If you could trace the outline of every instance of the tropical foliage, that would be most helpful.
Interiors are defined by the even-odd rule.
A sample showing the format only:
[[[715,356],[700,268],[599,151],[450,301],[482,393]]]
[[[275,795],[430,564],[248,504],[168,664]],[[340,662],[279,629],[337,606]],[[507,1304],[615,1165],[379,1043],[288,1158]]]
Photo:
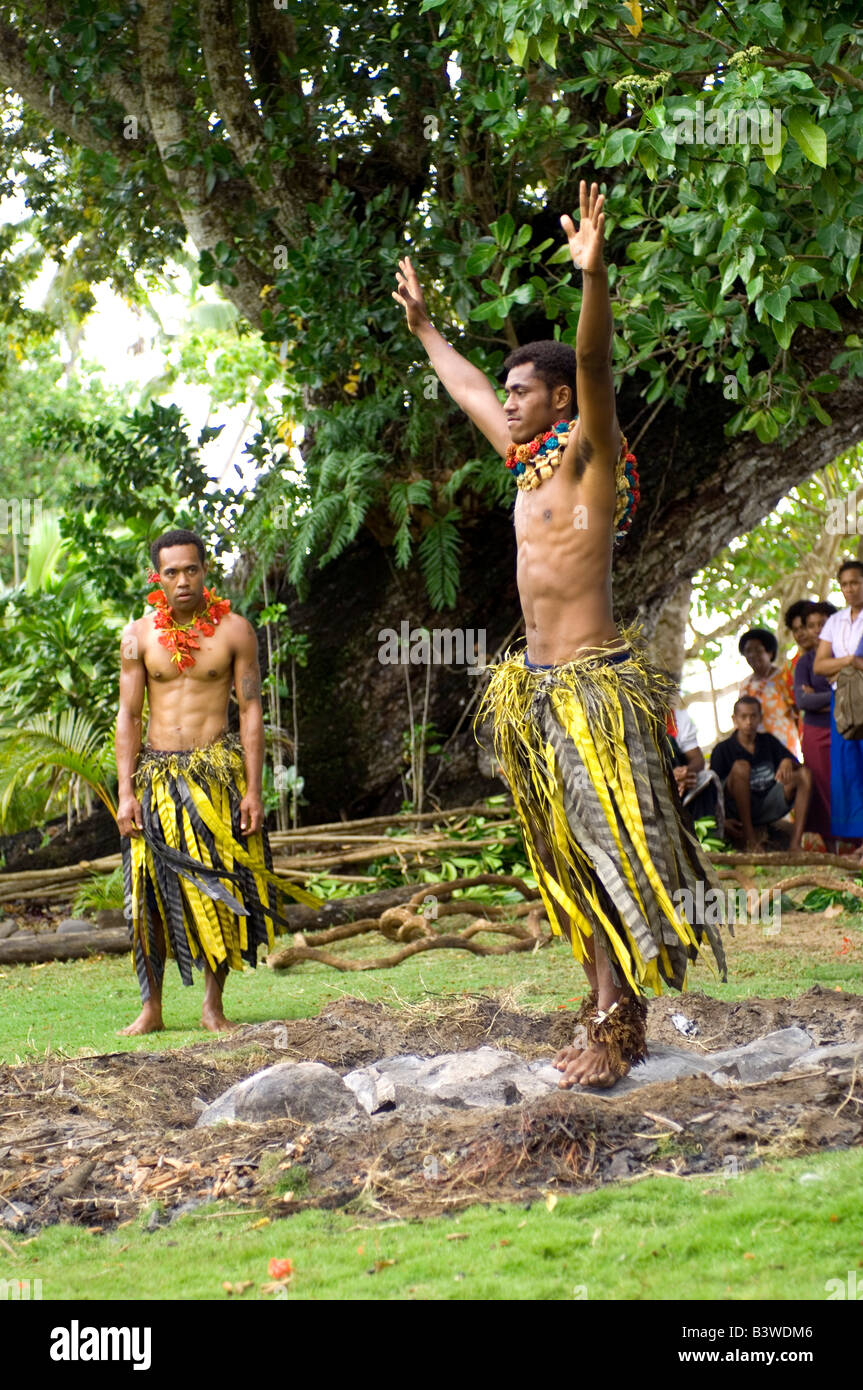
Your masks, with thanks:
[[[655,5],[509,0],[403,0],[371,6],[323,0],[310,19],[303,0],[250,0],[238,7],[207,0],[192,8],[149,0],[122,14],[105,0],[23,1],[0,29],[0,70],[8,87],[2,190],[26,185],[38,245],[76,268],[77,284],[109,279],[131,296],[192,238],[203,282],[216,285],[265,339],[284,370],[287,408],[304,430],[305,481],[302,513],[292,486],[270,479],[269,505],[287,504],[291,524],[268,539],[300,583],[315,565],[333,562],[363,525],[394,551],[399,566],[419,561],[433,605],[451,607],[459,591],[459,537],[474,507],[494,505],[500,490],[488,449],[437,394],[389,292],[397,256],[411,248],[423,267],[433,314],[482,368],[495,373],[512,345],[550,332],[572,341],[580,299],[579,281],[559,252],[558,212],[573,209],[582,175],[604,179],[617,334],[617,370],[642,399],[627,423],[633,437],[661,428],[671,409],[698,420],[700,390],[710,393],[720,433],[751,433],[775,464],[779,493],[798,480],[789,440],[847,410],[863,371],[859,315],[863,199],[856,173],[863,148],[861,30],[856,4],[785,0],[717,5],[671,0]],[[717,467],[715,452],[695,462],[692,486],[707,489]],[[711,538],[720,546],[735,534],[734,506]]]

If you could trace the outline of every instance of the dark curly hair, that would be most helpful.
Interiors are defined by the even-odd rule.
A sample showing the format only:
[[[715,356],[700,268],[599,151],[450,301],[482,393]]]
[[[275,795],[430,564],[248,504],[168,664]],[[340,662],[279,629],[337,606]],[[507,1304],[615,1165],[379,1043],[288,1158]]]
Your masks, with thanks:
[[[784,615],[785,626],[790,632],[795,619],[799,617],[805,622],[805,620],[811,607],[811,600],[802,599],[797,601],[789,606]]]
[[[577,398],[576,383],[576,352],[571,346],[552,340],[541,340],[520,346],[512,351],[504,361],[502,372],[504,381],[511,368],[528,363],[533,364],[535,375],[542,379],[550,391],[559,386],[569,386],[571,393],[571,411],[574,418]]]
[[[184,545],[194,545],[197,549],[200,561],[203,566],[206,558],[205,546],[201,538],[195,533],[186,529],[177,529],[162,534],[151,543],[150,554],[154,569],[159,570],[160,566],[159,558],[162,550],[173,546]]]
[[[778,651],[778,643],[775,635],[765,628],[753,628],[744,633],[739,641],[738,647],[739,653],[743,655],[745,645],[751,639],[756,639],[762,644],[769,654],[771,661],[775,659]]]

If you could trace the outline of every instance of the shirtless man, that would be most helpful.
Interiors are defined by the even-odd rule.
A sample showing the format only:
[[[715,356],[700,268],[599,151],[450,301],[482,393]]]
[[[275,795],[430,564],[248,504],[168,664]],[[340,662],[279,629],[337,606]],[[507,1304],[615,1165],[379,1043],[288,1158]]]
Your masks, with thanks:
[[[183,667],[160,641],[153,611],[133,622],[123,632],[119,707],[115,741],[118,778],[118,827],[121,835],[140,839],[143,827],[142,808],[133,780],[141,751],[143,698],[146,689],[149,705],[148,750],[194,750],[217,744],[227,728],[227,714],[232,685],[237,693],[246,788],[239,803],[241,833],[251,837],[262,831],[264,818],[261,790],[264,740],[258,648],[254,631],[247,619],[228,611],[212,626],[212,636],[195,630],[198,646],[193,652],[193,663]],[[172,616],[180,627],[207,613],[204,585],[208,567],[202,542],[193,532],[169,532],[153,544],[153,561]],[[129,1036],[163,1029],[161,966],[164,962],[164,923],[159,916],[156,937],[162,937],[158,961],[142,960],[148,988],[142,982],[143,1007],[138,1018],[121,1032]],[[203,951],[205,979],[202,1025],[213,1032],[232,1028],[223,1011],[222,995],[229,964],[224,958],[211,964]]]
[[[623,441],[616,416],[612,371],[612,317],[604,250],[604,195],[580,182],[580,224],[577,230],[569,215],[561,218],[573,262],[583,273],[583,293],[575,351],[575,381],[579,419],[552,474],[532,490],[518,490],[514,514],[517,555],[517,580],[526,628],[526,666],[557,667],[595,649],[612,660],[629,655],[613,618],[611,568],[616,502],[616,471]],[[508,358],[504,404],[485,375],[450,346],[431,323],[416,273],[408,257],[401,261],[394,298],[405,308],[409,330],[419,339],[446,390],[505,459],[511,444],[524,445],[576,414],[571,385],[550,385],[541,373],[546,360],[553,366],[553,352],[571,359],[573,351],[555,343],[528,344]],[[555,1064],[563,1072],[560,1085],[611,1085],[623,1072],[612,1067],[607,1045],[597,1041],[584,1049],[573,1046],[560,1052]],[[581,960],[603,1019],[631,992],[615,981],[609,958],[591,935]],[[549,844],[530,826],[538,858],[550,867]],[[567,918],[554,892],[557,921],[569,935]]]

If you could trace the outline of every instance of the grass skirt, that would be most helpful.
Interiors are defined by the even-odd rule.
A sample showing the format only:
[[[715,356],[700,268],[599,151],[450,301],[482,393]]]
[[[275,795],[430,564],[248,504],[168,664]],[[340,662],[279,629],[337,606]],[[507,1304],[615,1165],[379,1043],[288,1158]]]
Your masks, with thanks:
[[[617,983],[625,980],[635,993],[661,992],[662,982],[684,989],[688,961],[694,959],[706,936],[724,979],[725,959],[719,935],[714,926],[691,923],[671,900],[676,890],[690,890],[679,902],[704,902],[705,892],[696,893],[699,880],[716,889],[720,883],[698,843],[682,824],[665,728],[675,686],[645,661],[637,631],[622,633],[630,649],[630,659],[613,662],[598,651],[546,670],[530,670],[522,653],[510,653],[494,668],[475,720],[475,731],[491,717],[494,751],[508,781],[522,826],[527,854],[553,930],[560,935],[567,931],[577,960],[595,959],[591,937],[610,960]]]
[[[140,756],[134,784],[142,807],[143,834],[122,841],[126,914],[130,917],[135,963],[143,1000],[149,999],[148,964],[154,981],[161,987],[165,957],[175,957],[183,984],[193,984],[192,965],[242,969],[244,962],[254,968],[260,944],[273,948],[275,931],[289,927],[276,909],[282,893],[314,906],[316,897],[273,874],[271,853],[265,829],[251,836],[240,833],[240,803],[247,787],[241,742],[236,735],[224,735],[205,747],[171,753],[145,748]],[[163,935],[158,920],[166,925]]]

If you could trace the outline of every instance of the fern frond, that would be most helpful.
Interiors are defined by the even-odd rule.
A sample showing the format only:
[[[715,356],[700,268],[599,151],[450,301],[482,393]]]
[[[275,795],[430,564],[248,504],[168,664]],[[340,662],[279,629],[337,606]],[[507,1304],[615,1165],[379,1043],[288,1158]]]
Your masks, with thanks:
[[[437,517],[425,533],[418,548],[419,556],[430,600],[434,609],[440,610],[455,607],[460,575],[459,555],[461,544],[461,538],[456,524],[462,515],[458,508],[454,508],[445,516]]]

